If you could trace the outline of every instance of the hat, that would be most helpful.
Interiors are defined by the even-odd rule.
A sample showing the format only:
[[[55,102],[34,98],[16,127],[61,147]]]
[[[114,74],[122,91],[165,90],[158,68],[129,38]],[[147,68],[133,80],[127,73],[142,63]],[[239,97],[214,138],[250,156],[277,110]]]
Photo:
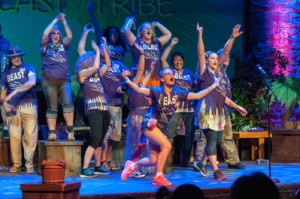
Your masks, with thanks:
[[[21,51],[21,49],[17,46],[11,46],[9,49],[7,54],[5,55],[8,57],[18,56],[22,56],[26,54],[25,52]]]

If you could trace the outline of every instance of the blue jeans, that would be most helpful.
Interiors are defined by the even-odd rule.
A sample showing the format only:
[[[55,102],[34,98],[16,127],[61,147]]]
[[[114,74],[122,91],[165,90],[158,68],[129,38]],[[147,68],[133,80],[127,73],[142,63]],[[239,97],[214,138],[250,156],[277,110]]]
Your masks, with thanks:
[[[193,127],[194,115],[194,113],[192,112],[176,112],[169,121],[166,133],[168,139],[174,139],[174,138],[176,135],[176,129],[178,125],[180,125],[181,118],[184,122],[185,130],[185,138],[183,147],[181,164],[186,165],[188,164],[190,157],[191,149],[194,141],[195,131]]]
[[[63,80],[43,79],[42,84],[43,89],[47,104],[47,110],[46,117],[49,118],[57,118],[58,108],[58,104],[60,100],[64,114],[65,113],[69,113],[74,111],[74,106],[72,100],[72,91],[71,86],[69,81]]]
[[[203,129],[203,132],[206,138],[207,142],[205,149],[207,156],[216,155],[217,155],[217,146],[221,144],[222,140],[223,131],[216,131],[209,129]]]

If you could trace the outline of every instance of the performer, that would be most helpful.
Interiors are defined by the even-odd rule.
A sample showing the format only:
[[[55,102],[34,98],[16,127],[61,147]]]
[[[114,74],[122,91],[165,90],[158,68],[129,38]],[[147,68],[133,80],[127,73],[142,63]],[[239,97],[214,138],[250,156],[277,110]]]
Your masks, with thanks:
[[[246,116],[247,111],[233,102],[222,92],[221,87],[219,87],[204,98],[200,104],[200,107],[198,115],[200,121],[199,123],[200,128],[203,131],[207,141],[205,151],[200,161],[194,164],[194,165],[200,172],[204,177],[208,175],[206,167],[206,162],[208,158],[213,168],[214,174],[215,179],[220,180],[225,180],[226,176],[219,170],[217,163],[217,146],[221,143],[225,121],[225,113],[224,108],[225,104],[236,109],[242,116]],[[203,31],[203,27],[200,27],[198,22],[197,24],[198,38],[198,71],[200,76],[201,86],[201,90],[206,88],[212,84],[214,80],[217,75],[217,71],[219,62],[223,62],[226,57],[223,55],[228,55],[229,51],[228,48],[225,48],[219,59],[217,54],[213,52],[209,51],[205,53],[203,40],[202,37]]]
[[[224,128],[221,145],[221,150],[226,163],[228,164],[228,168],[231,169],[246,169],[245,165],[240,162],[240,160],[236,146],[236,145],[233,139],[233,134],[230,114],[231,110],[230,107],[229,107],[225,105],[225,123]],[[230,57],[228,54],[228,56],[220,67],[218,71],[218,75],[220,76],[220,86],[222,86],[222,88],[226,90],[226,96],[231,99],[232,98],[231,91],[231,86],[230,81],[226,73],[227,68],[229,65],[230,61]],[[197,151],[197,155],[200,161],[200,159],[203,153],[206,143],[206,141],[205,136],[200,136],[200,137],[197,141],[197,145],[196,149]],[[217,52],[218,56],[223,52],[223,49],[221,49]]]
[[[193,123],[194,109],[193,101],[188,100],[184,101],[180,101],[179,106],[168,124],[168,127],[166,133],[168,139],[174,139],[177,126],[181,125],[181,121],[183,120],[185,129],[185,138],[183,148],[183,152],[181,158],[180,165],[183,167],[188,167],[192,145],[193,145],[194,139]],[[184,56],[181,51],[177,51],[171,54],[171,67],[173,70],[175,77],[175,85],[180,88],[192,92],[196,85],[196,75],[191,71],[184,68]],[[161,58],[162,62],[162,68],[170,67],[166,60],[169,54],[172,49],[178,42],[178,38],[173,38],[171,43],[165,50]]]
[[[170,39],[172,35],[170,31],[164,26],[161,23],[154,21],[151,23],[145,22],[139,26],[138,31],[138,36],[136,37],[130,30],[135,20],[133,17],[127,17],[125,22],[120,32],[124,32],[124,36],[128,44],[131,48],[132,56],[132,60],[136,68],[139,61],[139,50],[135,48],[133,44],[136,42],[144,49],[145,57],[145,71],[149,72],[152,60],[156,62],[153,73],[147,85],[148,86],[158,86],[160,85],[158,73],[159,73],[161,63],[160,59],[162,51],[162,46],[166,44]],[[157,38],[156,37],[154,29],[155,27],[159,28],[162,34],[163,35]]]
[[[103,42],[99,49],[95,42],[92,42],[92,46],[96,53],[88,52],[85,49],[86,40],[89,32],[92,30],[86,26],[88,26],[87,24],[84,28],[81,38],[78,45],[77,51],[80,56],[76,64],[76,68],[75,73],[77,75],[79,83],[81,84],[84,95],[85,107],[85,112],[88,118],[91,130],[90,133],[90,144],[86,150],[85,155],[83,169],[80,176],[84,178],[88,178],[95,177],[95,174],[106,175],[112,174],[101,164],[101,154],[103,141],[109,126],[110,121],[109,108],[101,81],[101,79],[106,72],[111,66],[111,62],[108,53],[106,49],[106,39],[102,37]],[[94,170],[89,167],[90,161],[94,154],[95,166]]]
[[[94,11],[94,7],[92,3],[93,2],[89,2],[87,6],[87,10],[88,10],[93,23],[94,29],[95,27],[95,32],[97,40],[97,43],[100,44],[102,35],[106,38],[107,42],[106,46],[110,55],[111,60],[115,60],[124,63],[125,54],[127,51],[127,46],[124,40],[124,37],[117,26],[109,26],[104,29],[103,34],[100,25],[97,19]]]
[[[161,71],[161,78],[162,86],[158,87],[142,88],[132,82],[127,76],[126,82],[136,91],[152,98],[152,103],[145,116],[143,119],[141,126],[142,133],[149,139],[150,155],[150,161],[147,157],[142,159],[137,162],[129,161],[126,162],[125,167],[121,175],[121,180],[126,180],[131,173],[138,167],[148,165],[157,165],[156,175],[153,179],[153,184],[156,185],[167,186],[172,184],[163,176],[163,168],[169,153],[172,147],[171,144],[165,136],[163,132],[165,132],[171,117],[176,110],[180,100],[194,100],[202,98],[215,88],[218,84],[218,80],[210,87],[198,93],[194,93],[174,87],[175,81],[172,69],[165,69]],[[124,77],[129,74],[123,73]]]
[[[108,104],[105,98],[102,85],[100,79],[103,74],[107,69],[110,65],[109,56],[107,52],[105,53],[106,63],[99,70],[100,62],[100,50],[96,43],[97,42],[92,41],[92,46],[96,53],[95,57],[91,52],[83,53],[76,64],[76,73],[78,77],[79,83],[83,86],[83,90],[85,97],[85,111],[91,128],[90,135],[90,143],[88,147],[85,152],[83,167],[80,177],[85,178],[89,178],[96,177],[95,173],[96,174],[111,174],[102,166],[100,166],[100,161],[101,147],[106,133],[108,128],[110,119],[109,110]],[[90,161],[94,155],[95,161],[95,169],[90,168]]]
[[[137,92],[133,89],[131,87],[127,88],[129,84],[125,83],[121,88],[123,92],[127,91],[126,93],[128,97],[128,104],[130,108],[129,114],[126,120],[127,121],[126,132],[126,138],[124,154],[124,160],[131,160],[135,162],[139,160],[142,157],[149,157],[149,151],[148,142],[146,138],[141,131],[141,122],[149,107],[148,98],[142,94]],[[136,74],[132,81],[136,84],[143,88],[144,88],[150,78],[152,73],[151,71],[145,74],[144,74],[144,61],[145,63],[144,53],[143,49],[139,46],[137,42],[133,45],[136,45],[136,48],[140,50],[140,56],[139,67],[132,69],[131,75]],[[147,168],[143,168],[135,171],[128,177],[139,178],[145,177],[146,172],[144,172]],[[154,70],[155,61],[152,63],[151,70]]]
[[[26,173],[34,173],[33,162],[33,158],[36,147],[38,133],[37,114],[37,105],[35,85],[37,76],[34,67],[28,64],[23,63],[22,58],[26,53],[16,46],[12,46],[9,50],[7,56],[9,60],[9,64],[7,69],[4,73],[1,80],[1,101],[6,111],[6,123],[7,121],[10,137],[10,142],[11,158],[13,165],[8,172],[15,173],[21,171],[22,162],[21,139],[24,153]]]
[[[42,85],[44,93],[47,103],[47,114],[46,114],[49,131],[48,140],[51,141],[56,141],[56,134],[55,132],[57,119],[58,107],[58,101],[60,101],[63,109],[63,113],[67,126],[66,132],[68,135],[68,140],[73,142],[74,138],[73,124],[74,116],[74,106],[72,100],[72,92],[70,82],[70,74],[68,61],[69,53],[69,46],[72,39],[72,33],[63,13],[59,13],[55,19],[47,26],[43,33],[43,34],[40,46],[40,51],[42,55],[42,66],[43,76]],[[67,36],[64,39],[60,27],[56,24],[58,21],[62,21]]]
[[[6,56],[6,55],[8,52],[10,44],[9,40],[3,37],[2,32],[2,28],[0,23],[0,68],[1,66],[0,72],[0,76],[1,78],[3,74],[7,67],[8,63],[8,59]],[[9,134],[8,129],[6,122],[6,112],[2,104],[0,106],[1,111],[1,115],[3,123],[3,127],[2,136],[5,138],[9,138]]]

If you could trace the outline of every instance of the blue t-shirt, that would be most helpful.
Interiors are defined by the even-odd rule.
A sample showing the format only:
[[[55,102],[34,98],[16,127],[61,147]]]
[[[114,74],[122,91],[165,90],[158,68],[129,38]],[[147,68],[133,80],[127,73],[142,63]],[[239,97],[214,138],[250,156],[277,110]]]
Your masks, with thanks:
[[[112,59],[111,63],[111,67],[109,67],[105,73],[101,78],[102,84],[104,89],[105,95],[107,98],[109,105],[118,106],[122,106],[123,104],[124,98],[123,100],[124,95],[117,92],[118,87],[120,87],[122,81],[124,81],[124,79],[122,75],[122,71],[124,70],[128,70],[126,66],[122,63],[117,61],[113,61]]]
[[[154,67],[153,75],[158,75],[160,68],[161,63],[160,59],[162,50],[162,46],[158,39],[157,39],[150,44],[148,44],[137,38],[136,41],[142,47],[144,51],[145,61],[145,71],[150,71],[151,62],[155,59],[156,63]],[[132,60],[135,66],[139,66],[138,65],[140,58],[140,53],[136,48],[134,45],[131,48],[132,56]]]
[[[1,90],[6,90],[7,88],[7,95],[14,91],[17,88],[21,86],[29,80],[29,76],[33,75],[37,77],[34,67],[28,64],[22,64],[21,66],[12,68],[8,68],[4,74],[3,75],[1,81]],[[19,93],[12,98],[8,103],[16,108],[20,108],[23,106],[30,106],[37,105],[36,96],[36,89],[34,85],[33,87],[25,91]]]
[[[196,85],[196,76],[193,72],[189,70],[183,69],[182,74],[178,73],[177,71],[173,69],[174,73],[175,81],[175,86],[179,87],[180,89],[189,91],[189,92],[193,91],[193,89]],[[194,112],[194,108],[193,101],[191,100],[182,100],[184,101],[180,101],[180,103],[176,112]]]
[[[188,100],[187,99],[187,98],[189,91],[187,90],[183,90],[175,86],[174,86],[169,99],[168,97],[163,91],[163,87],[149,87],[150,91],[150,93],[149,97],[151,98],[152,102],[152,103],[145,116],[143,120],[144,123],[147,123],[149,119],[153,118],[158,120],[157,121],[157,127],[164,132],[166,129],[168,123],[178,107],[180,101]]]
[[[99,71],[98,69],[95,73],[88,78],[84,80],[81,84],[83,91],[84,95],[85,107],[85,112],[87,116],[91,110],[93,109],[104,110],[109,110],[109,107],[105,96],[104,91],[98,72]]]
[[[43,78],[49,79],[66,80],[70,80],[70,75],[68,59],[69,53],[69,47],[65,46],[61,43],[57,44],[52,43],[48,43],[48,45],[45,52],[43,50],[41,44],[40,47],[40,51],[42,55],[42,62]]]

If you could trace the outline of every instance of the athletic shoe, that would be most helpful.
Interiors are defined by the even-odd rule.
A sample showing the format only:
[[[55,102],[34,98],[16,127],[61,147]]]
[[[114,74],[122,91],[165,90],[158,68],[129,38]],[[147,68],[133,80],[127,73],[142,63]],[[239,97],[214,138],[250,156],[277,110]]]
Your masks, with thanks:
[[[106,162],[105,162],[102,164],[103,168],[104,166],[106,170],[111,171],[112,171],[112,170],[108,163]]]
[[[56,134],[54,133],[49,133],[48,136],[48,141],[55,141],[56,139]]]
[[[214,171],[214,178],[217,180],[225,180],[226,178],[226,176],[218,169]]]
[[[135,168],[133,166],[134,162],[132,161],[128,161],[130,160],[126,161],[126,163],[123,172],[122,170],[121,179],[124,180],[125,180],[134,172]]]
[[[108,165],[111,169],[113,171],[121,170],[121,167],[118,166],[112,161],[108,163]]]
[[[16,173],[21,172],[21,167],[16,166],[12,166],[9,171],[11,173]]]
[[[245,165],[240,162],[237,163],[232,165],[230,164],[228,164],[228,169],[244,169],[247,167]]]
[[[89,168],[85,168],[87,169],[82,169],[80,176],[82,178],[93,178],[97,176],[96,173],[95,175],[93,169]]]
[[[66,132],[68,136],[68,141],[74,141],[75,139],[74,132],[72,131],[73,132],[68,132],[66,129]]]
[[[164,176],[165,175],[158,175],[160,176],[155,176],[153,179],[153,183],[152,183],[153,185],[162,186],[170,186],[171,184],[172,183],[168,181]]]
[[[95,174],[104,175],[109,175],[112,173],[108,170],[102,165],[103,166],[96,167],[94,168],[94,172]]]
[[[135,178],[140,179],[138,178],[143,178],[147,175],[143,173],[142,170],[138,169],[140,170],[136,169],[132,174],[131,173],[129,177],[131,178]]]
[[[210,174],[207,172],[207,166],[205,165],[200,161],[196,162],[195,162],[193,166],[194,170],[198,171],[200,172],[202,176],[206,177]]]

